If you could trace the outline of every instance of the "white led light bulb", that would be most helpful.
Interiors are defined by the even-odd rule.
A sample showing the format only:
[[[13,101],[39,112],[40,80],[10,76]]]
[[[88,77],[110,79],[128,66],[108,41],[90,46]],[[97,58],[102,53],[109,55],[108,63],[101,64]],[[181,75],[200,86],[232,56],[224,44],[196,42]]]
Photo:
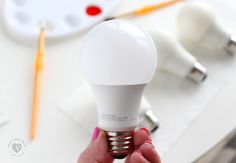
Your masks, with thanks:
[[[149,83],[155,73],[157,61],[157,57],[155,45],[148,33],[128,21],[120,20],[113,20],[104,22],[98,25],[89,32],[82,45],[81,50],[80,62],[82,71],[85,77],[92,87],[96,100],[98,112],[98,125],[106,132],[110,151],[114,158],[123,158],[128,155],[128,154],[133,147],[133,139],[132,135],[133,131],[138,124],[139,107],[145,85]]]
[[[205,67],[200,64],[194,56],[193,56],[181,46],[177,40],[166,33],[167,32],[154,30],[149,30],[149,33],[153,39],[156,45],[158,52],[158,68],[172,73],[181,77],[187,77],[195,81],[199,82],[205,80],[207,76],[207,72]]]
[[[188,2],[179,12],[177,18],[177,26],[179,39],[185,44],[198,45],[198,44],[209,45],[213,47],[216,47],[220,49],[224,49],[227,53],[232,54],[236,53],[236,38],[227,31],[217,19],[213,9],[209,5],[199,2]]]

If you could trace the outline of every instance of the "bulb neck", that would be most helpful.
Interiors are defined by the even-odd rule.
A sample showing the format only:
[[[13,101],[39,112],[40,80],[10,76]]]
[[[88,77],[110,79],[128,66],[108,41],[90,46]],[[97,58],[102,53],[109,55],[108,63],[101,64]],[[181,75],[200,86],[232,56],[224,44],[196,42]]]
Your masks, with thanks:
[[[134,150],[133,135],[133,131],[106,131],[105,129],[105,131],[107,138],[108,145],[109,151],[113,157],[113,158],[118,159],[122,159],[124,158],[130,153]]]
[[[108,86],[96,85],[92,85],[95,95],[98,114],[98,122],[99,126],[105,130],[120,131],[129,131],[133,129],[138,125],[139,121],[138,117],[139,117],[140,104],[143,93],[143,90],[145,86],[145,84],[142,84],[138,85],[128,85]]]
[[[224,49],[228,54],[232,55],[236,53],[236,36],[234,35],[232,36],[231,36]]]
[[[209,45],[211,47],[221,49],[225,48],[225,46],[229,40],[229,39],[231,36],[230,32],[221,24],[217,21],[214,21],[209,27],[204,36],[202,42],[204,42],[204,44]]]
[[[189,71],[188,78],[189,78],[196,82],[203,82],[207,77],[207,69],[202,65],[198,62],[195,62],[193,67],[190,72]]]

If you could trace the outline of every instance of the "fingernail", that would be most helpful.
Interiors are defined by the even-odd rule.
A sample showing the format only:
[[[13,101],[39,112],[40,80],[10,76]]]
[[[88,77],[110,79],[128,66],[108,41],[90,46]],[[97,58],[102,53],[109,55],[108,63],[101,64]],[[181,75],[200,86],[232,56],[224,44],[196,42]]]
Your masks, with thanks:
[[[154,144],[153,146],[152,141],[148,140],[143,143],[145,144],[151,145],[151,147],[155,149]]]
[[[98,136],[100,132],[100,129],[97,127],[96,127],[93,132],[91,139],[91,142],[95,141]]]
[[[145,131],[148,135],[149,137],[150,135],[150,133],[148,129],[146,128],[140,128],[141,131]]]

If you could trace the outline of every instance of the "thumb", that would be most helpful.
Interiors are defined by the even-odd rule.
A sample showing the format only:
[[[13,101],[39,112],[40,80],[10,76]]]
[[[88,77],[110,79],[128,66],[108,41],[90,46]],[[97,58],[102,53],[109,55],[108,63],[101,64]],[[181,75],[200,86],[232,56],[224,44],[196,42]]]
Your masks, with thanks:
[[[95,128],[92,139],[92,141],[88,146],[81,154],[79,158],[79,159],[78,163],[82,163],[86,162],[87,163],[93,163],[97,162],[102,163],[111,163],[113,162],[113,158],[112,157],[108,151],[108,147],[106,139],[106,135],[105,135],[104,131],[101,130],[97,128]],[[96,136],[97,135],[99,136]]]

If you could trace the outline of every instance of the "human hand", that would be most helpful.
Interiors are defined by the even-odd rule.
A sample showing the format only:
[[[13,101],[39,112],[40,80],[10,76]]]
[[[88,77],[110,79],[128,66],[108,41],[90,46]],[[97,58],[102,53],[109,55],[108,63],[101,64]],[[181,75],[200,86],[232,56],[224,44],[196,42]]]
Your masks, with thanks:
[[[134,145],[135,149],[132,153],[128,155],[125,161],[125,163],[161,163],[160,157],[159,156],[155,149],[154,145],[153,145],[151,140],[150,133],[147,128],[142,128],[134,132]]]
[[[148,130],[144,128],[134,132],[134,143],[135,149],[132,153],[128,155],[125,161],[125,163],[161,163],[159,156],[156,151],[151,141],[150,134]],[[112,157],[108,151],[108,147],[105,133],[98,128],[95,128],[92,138],[91,142],[88,146],[81,154],[79,158],[78,163],[110,163],[114,162]]]
[[[106,137],[105,133],[98,128],[95,128],[93,132],[93,133],[92,137],[91,142],[84,151],[80,154],[79,158],[78,163],[111,163],[113,162],[113,158],[109,152],[108,151],[108,147],[106,139]]]

